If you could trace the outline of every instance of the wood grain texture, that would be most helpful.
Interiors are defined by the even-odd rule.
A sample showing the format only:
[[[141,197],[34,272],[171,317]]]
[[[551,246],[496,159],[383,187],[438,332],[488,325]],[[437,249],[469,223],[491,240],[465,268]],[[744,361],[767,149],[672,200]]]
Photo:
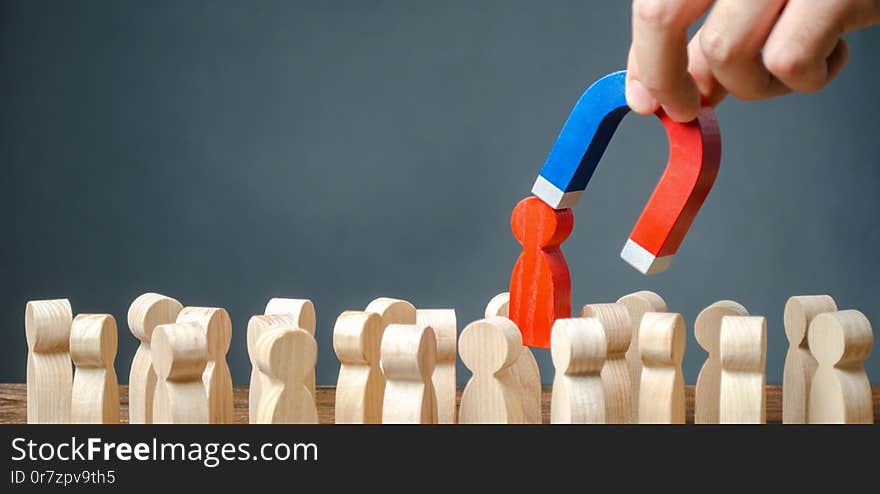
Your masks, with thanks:
[[[408,301],[387,297],[380,297],[371,301],[365,309],[365,312],[375,313],[380,317],[381,326],[379,337],[381,343],[386,328],[392,324],[416,324],[417,315],[417,311],[414,305]],[[380,374],[382,381],[382,390],[386,389],[386,377],[383,370]]]
[[[436,364],[437,345],[433,330],[428,326],[413,324],[390,324],[385,329],[382,339],[380,354],[381,367],[386,379],[385,392],[383,402],[383,424],[437,424],[437,407],[435,394],[431,378]]]
[[[556,320],[551,335],[551,346],[552,360],[556,371],[553,383],[551,403],[551,424],[605,424],[605,406],[601,372],[604,367],[607,344],[604,331],[598,318],[571,318]]]
[[[250,422],[256,423],[260,401],[260,397],[264,384],[265,376],[260,373],[256,360],[257,343],[262,335],[270,329],[278,327],[297,327],[294,317],[290,314],[277,314],[275,315],[255,315],[250,318],[247,327],[246,344],[251,365],[251,371],[249,385],[249,398],[248,403]]]
[[[667,305],[660,295],[650,291],[644,290],[623,296],[616,302],[625,306],[629,312],[631,332],[630,346],[625,355],[629,368],[632,400],[633,404],[632,411],[632,421],[638,424],[639,394],[642,366],[638,340],[639,328],[644,314],[648,312],[664,312],[668,310]]]
[[[720,352],[721,358],[721,378],[719,412],[719,424],[762,424],[766,422],[766,395],[765,391],[766,359],[766,319],[762,316],[723,316],[721,326]]]
[[[588,304],[583,307],[581,313],[582,317],[594,317],[598,319],[604,329],[607,344],[606,359],[601,374],[605,394],[606,414],[606,423],[632,423],[632,403],[629,370],[625,354],[629,348],[631,335],[631,328],[628,309],[623,304],[611,303],[609,304]]]
[[[524,423],[535,424],[541,423],[541,399],[542,388],[540,370],[536,359],[530,347],[524,345],[520,355],[510,369],[514,379],[518,386],[521,401],[523,408]],[[509,292],[504,292],[497,295],[490,301],[485,310],[485,318],[509,316]]]
[[[120,409],[118,381],[114,366],[118,342],[117,326],[112,314],[79,314],[72,321],[70,341],[70,352],[75,368],[71,398],[71,423],[94,424],[118,424]]]
[[[695,422],[699,424],[718,424],[720,419],[720,400],[721,368],[720,345],[721,321],[724,316],[748,316],[748,310],[736,301],[722,300],[714,303],[702,310],[698,315],[695,322],[695,334],[697,342],[708,354],[706,359],[699,373],[695,389]]]
[[[308,299],[282,298],[272,298],[268,302],[264,311],[264,315],[282,315],[286,314],[291,316],[296,327],[304,330],[309,333],[315,339],[316,327],[316,313],[314,305],[312,301]],[[315,370],[313,366],[309,371],[306,382],[310,393],[315,394],[316,382]]]
[[[206,366],[202,378],[208,396],[209,408],[209,424],[226,424],[232,422],[232,380],[230,371],[226,361],[226,355],[230,347],[232,335],[232,325],[230,317],[226,310],[221,308],[195,307],[186,307],[178,314],[177,323],[193,322],[198,325],[205,333],[207,341],[208,357]]]
[[[284,327],[274,327],[261,335],[257,343],[255,359],[261,374],[264,387],[261,392],[256,424],[314,424],[318,422],[317,409],[313,393],[309,390],[308,379],[313,372],[317,356],[317,345],[312,335],[303,329],[291,325]]]
[[[25,310],[25,330],[28,349],[26,377],[27,381],[27,420],[29,424],[52,423],[70,423],[72,382],[73,378],[69,349],[72,312],[68,299],[28,301]]]
[[[178,315],[183,307],[180,302],[172,298],[156,293],[145,293],[136,298],[129,307],[127,318],[128,325],[131,332],[140,342],[131,365],[129,377],[130,409],[130,423],[152,423],[153,400],[157,378],[155,373],[151,351],[151,343],[152,335],[156,326],[175,322]]]
[[[685,350],[686,330],[684,318],[680,314],[650,312],[644,314],[639,332],[639,347],[643,366],[641,378],[641,389],[639,415],[639,424],[685,424],[685,412],[684,379],[681,367]]]
[[[431,327],[434,331],[437,344],[437,359],[432,378],[438,409],[438,424],[455,424],[457,420],[456,395],[456,375],[457,341],[458,337],[457,328],[456,314],[454,309],[417,309],[417,324]]]
[[[202,378],[208,359],[207,336],[198,323],[192,322],[159,325],[155,328],[152,341],[153,364],[157,375],[157,381],[153,405],[153,422],[157,424],[207,424],[209,420],[209,411],[208,396]]]
[[[513,322],[503,317],[494,317],[474,321],[463,329],[459,343],[459,350],[462,361],[472,373],[463,393],[459,415],[459,422],[463,424],[522,424],[524,419],[519,387],[510,370],[523,348],[521,334]]]
[[[0,424],[25,424],[27,420],[26,409],[26,383],[0,383]],[[320,424],[334,424],[334,399],[336,391],[334,386],[319,385],[317,389],[317,405]],[[780,385],[767,385],[767,423],[782,423],[782,391]],[[234,401],[234,423],[239,424],[248,424],[248,397],[249,391],[247,386],[236,386],[233,391]],[[129,413],[129,386],[120,384],[120,400],[121,404],[120,415],[121,422],[128,423]],[[550,424],[551,401],[552,397],[550,385],[543,389],[542,400],[542,423]],[[692,424],[694,420],[694,386],[687,386],[685,390],[685,398],[687,410],[687,423]],[[880,422],[880,385],[874,385],[872,389],[875,422]],[[463,391],[460,387],[458,393],[459,400]]]
[[[865,359],[870,355],[873,345],[873,333],[870,323],[863,313],[857,310],[846,310],[820,314],[813,319],[809,329],[809,346],[818,364],[811,386],[808,417],[809,423],[820,424],[868,424],[873,423],[870,382],[863,366]]]
[[[783,424],[801,424],[808,423],[809,393],[812,380],[817,368],[817,363],[809,348],[808,329],[813,319],[821,313],[837,311],[837,306],[833,298],[827,295],[814,295],[810,296],[792,296],[787,302],[784,309],[784,326],[789,345],[785,361],[783,379]]]
[[[382,403],[384,395],[385,383],[380,366],[380,351],[382,328],[381,317],[373,312],[345,311],[337,318],[333,332],[333,344],[336,355],[341,364],[335,392],[335,423],[356,424],[379,424],[382,419]]]
[[[513,268],[510,281],[510,298],[509,317],[521,331],[524,345],[549,349],[551,328],[556,319],[571,317],[571,283],[569,271],[560,245],[571,233],[574,224],[573,215],[570,209],[555,210],[537,197],[531,196],[519,202],[512,212],[511,225],[514,235],[523,248]]]

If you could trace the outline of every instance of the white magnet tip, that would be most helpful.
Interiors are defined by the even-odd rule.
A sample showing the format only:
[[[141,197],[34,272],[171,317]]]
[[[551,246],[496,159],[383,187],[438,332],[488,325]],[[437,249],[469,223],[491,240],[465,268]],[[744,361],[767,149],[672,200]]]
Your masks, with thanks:
[[[539,175],[532,189],[533,194],[556,210],[572,208],[576,205],[584,191],[576,191],[564,192],[543,177]]]
[[[665,271],[670,265],[674,255],[658,257],[653,254],[629,238],[621,252],[621,258],[643,274],[650,275]]]

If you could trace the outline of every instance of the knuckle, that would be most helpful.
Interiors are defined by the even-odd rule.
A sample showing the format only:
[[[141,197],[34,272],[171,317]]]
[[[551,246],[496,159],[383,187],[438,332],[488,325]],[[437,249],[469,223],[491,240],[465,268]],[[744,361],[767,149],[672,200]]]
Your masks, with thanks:
[[[788,47],[787,49],[774,49],[766,51],[763,55],[763,62],[769,72],[795,89],[802,92],[812,92],[823,88],[824,82],[814,75],[816,64],[811,56],[805,52]]]
[[[636,18],[644,23],[660,27],[669,27],[675,24],[677,15],[677,10],[675,7],[675,2],[671,2],[667,0],[633,0],[633,13]]]
[[[700,48],[708,62],[712,65],[727,65],[735,58],[736,48],[732,40],[719,31],[711,29],[705,29],[700,36]]]

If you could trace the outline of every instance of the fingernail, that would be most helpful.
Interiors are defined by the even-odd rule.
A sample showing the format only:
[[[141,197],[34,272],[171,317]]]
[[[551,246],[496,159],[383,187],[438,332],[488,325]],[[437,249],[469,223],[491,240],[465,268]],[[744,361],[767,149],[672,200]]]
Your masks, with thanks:
[[[627,85],[626,90],[627,101],[632,110],[638,113],[653,113],[659,105],[655,98],[651,95],[641,82],[635,79],[631,79]]]

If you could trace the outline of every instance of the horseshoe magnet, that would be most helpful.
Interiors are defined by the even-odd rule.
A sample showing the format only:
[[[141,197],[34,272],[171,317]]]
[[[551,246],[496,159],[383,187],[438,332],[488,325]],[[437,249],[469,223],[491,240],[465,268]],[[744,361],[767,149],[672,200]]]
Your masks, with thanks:
[[[551,327],[556,319],[571,317],[571,283],[568,267],[560,247],[573,228],[572,208],[581,197],[619,123],[630,110],[625,99],[625,71],[619,71],[599,79],[584,92],[569,115],[532,188],[533,197],[525,198],[514,209],[511,224],[515,236],[524,248],[511,273],[509,315],[523,333],[523,343],[528,346],[549,347]],[[711,107],[703,106],[695,120],[687,123],[676,123],[661,110],[656,114],[664,126],[669,140],[669,155],[666,168],[622,250],[621,257],[643,274],[652,274],[664,271],[670,263],[714,183],[720,163],[721,139],[714,112]]]
[[[656,113],[665,127],[669,142],[669,157],[665,171],[648,201],[621,253],[621,257],[644,274],[652,274],[664,271],[669,265],[710,190],[717,175],[720,162],[721,144],[720,134],[714,112],[711,107],[704,106],[695,120],[687,123],[676,123],[661,110]],[[581,197],[619,123],[630,110],[625,99],[625,70],[604,76],[585,91],[571,112],[547,158],[532,189],[532,193],[554,209],[572,208]]]

